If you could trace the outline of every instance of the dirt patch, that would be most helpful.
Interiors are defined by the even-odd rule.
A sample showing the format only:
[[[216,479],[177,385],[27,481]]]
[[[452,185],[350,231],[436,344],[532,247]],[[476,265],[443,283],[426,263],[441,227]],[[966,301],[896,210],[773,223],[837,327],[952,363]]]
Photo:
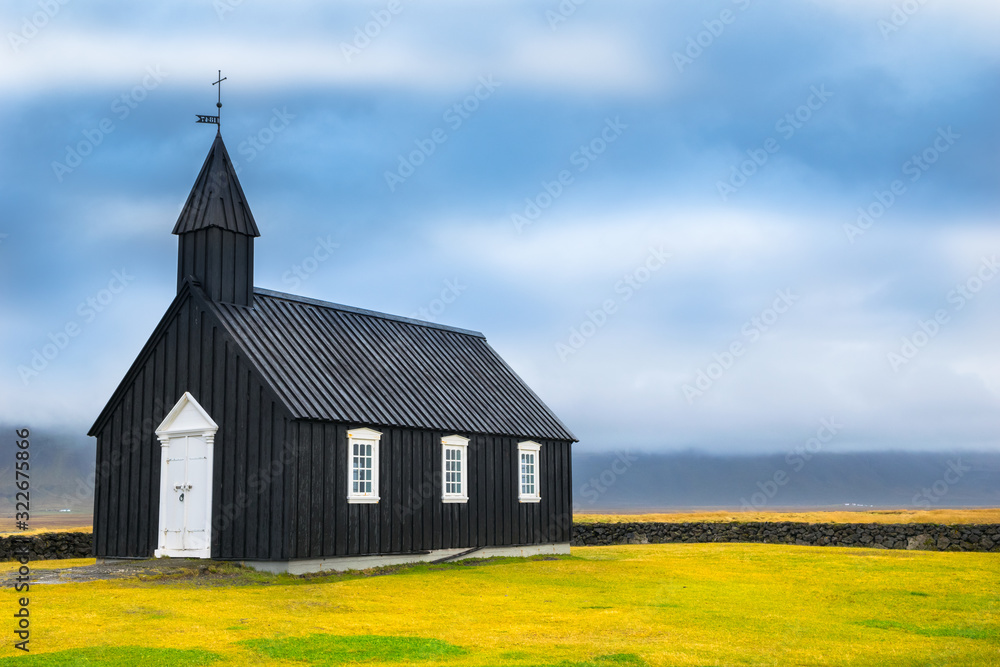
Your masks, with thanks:
[[[236,564],[228,563],[207,563],[197,560],[172,559],[168,560],[152,559],[132,561],[115,561],[83,566],[60,568],[32,569],[30,582],[35,585],[44,585],[89,582],[103,580],[135,580],[140,582],[168,580],[172,582],[186,580],[205,585],[229,583],[246,578],[246,574],[253,571]],[[15,583],[17,571],[0,574],[0,586],[11,586]]]
[[[47,585],[104,581],[166,582],[170,583],[187,582],[195,586],[242,585],[246,586],[299,583],[312,583],[389,575],[415,568],[424,567],[434,570],[480,566],[499,565],[514,559],[508,558],[474,558],[436,565],[421,563],[399,564],[345,572],[327,571],[297,575],[267,573],[235,562],[194,559],[165,559],[121,560],[86,565],[63,567],[32,567],[31,584]],[[0,587],[16,584],[17,568],[0,573]],[[566,557],[547,555],[539,555],[522,560],[561,560]],[[48,565],[58,561],[43,561]]]

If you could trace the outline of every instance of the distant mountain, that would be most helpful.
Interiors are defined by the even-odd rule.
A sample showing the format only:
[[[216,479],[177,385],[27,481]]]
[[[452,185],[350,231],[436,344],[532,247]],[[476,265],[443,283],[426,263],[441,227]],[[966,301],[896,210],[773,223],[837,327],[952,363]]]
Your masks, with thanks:
[[[715,456],[691,452],[670,454],[574,453],[573,477],[574,504],[578,511],[626,509],[659,509],[700,507],[768,509],[857,505],[906,508],[981,507],[1000,507],[1000,453],[922,453],[888,452],[797,455]]]
[[[93,474],[95,462],[94,440],[81,433],[72,433],[53,430],[34,430],[29,427],[30,437],[29,457],[30,504],[32,511],[55,510],[67,508],[79,513],[91,513],[93,505]],[[8,513],[14,510],[17,489],[15,476],[16,430],[25,427],[21,425],[0,424],[0,436],[6,444],[0,452],[0,511]]]

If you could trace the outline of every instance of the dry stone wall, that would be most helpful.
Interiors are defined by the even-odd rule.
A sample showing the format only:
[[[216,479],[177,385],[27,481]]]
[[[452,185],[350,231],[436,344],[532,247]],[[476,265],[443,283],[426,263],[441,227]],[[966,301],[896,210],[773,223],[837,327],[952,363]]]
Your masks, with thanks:
[[[92,534],[81,532],[61,532],[57,533],[47,533],[30,536],[15,535],[0,537],[0,561],[7,561],[16,559],[21,550],[27,550],[28,560],[49,560],[56,559],[89,558],[93,557],[92,542]]]
[[[906,524],[852,524],[777,522],[718,523],[629,523],[574,524],[572,546],[662,543],[697,543],[730,542],[783,544],[947,551],[979,551],[1000,552],[1000,524],[970,525]]]
[[[572,546],[593,546],[627,544],[735,542],[922,550],[1000,552],[1000,524],[960,525],[914,524],[821,524],[786,522],[731,523],[628,523],[573,524]],[[27,536],[14,535],[0,538],[0,562],[16,559],[17,549],[26,548],[29,560],[44,560],[92,557],[92,533],[62,533]]]

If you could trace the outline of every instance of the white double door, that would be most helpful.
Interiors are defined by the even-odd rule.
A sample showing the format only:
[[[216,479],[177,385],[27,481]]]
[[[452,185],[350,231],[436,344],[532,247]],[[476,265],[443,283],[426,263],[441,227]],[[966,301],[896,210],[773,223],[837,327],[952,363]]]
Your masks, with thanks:
[[[202,557],[210,557],[210,531],[211,471],[210,446],[203,435],[172,435],[163,448],[160,498],[161,506],[158,556]]]

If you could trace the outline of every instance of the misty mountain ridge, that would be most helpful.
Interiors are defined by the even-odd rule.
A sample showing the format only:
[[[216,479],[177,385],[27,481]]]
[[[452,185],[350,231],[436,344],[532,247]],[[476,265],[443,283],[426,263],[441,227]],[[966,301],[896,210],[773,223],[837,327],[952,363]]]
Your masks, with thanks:
[[[673,453],[576,453],[573,466],[574,508],[578,512],[634,509],[707,508],[757,510],[858,506],[927,509],[951,507],[1000,507],[1000,452],[881,452],[819,453],[808,457],[791,455],[736,455],[718,456],[695,452]]]

